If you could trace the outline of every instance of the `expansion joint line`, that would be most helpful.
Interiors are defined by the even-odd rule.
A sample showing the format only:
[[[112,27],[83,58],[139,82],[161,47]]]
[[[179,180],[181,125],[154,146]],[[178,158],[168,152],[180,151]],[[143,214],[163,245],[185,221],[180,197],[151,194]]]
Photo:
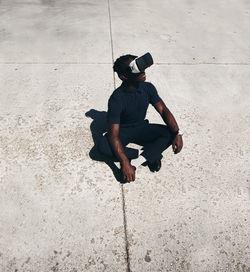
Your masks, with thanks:
[[[107,0],[108,2],[108,8],[109,22],[109,26],[110,38],[111,48],[112,64],[114,63],[114,56],[113,43],[112,32],[112,28],[111,17],[110,4],[109,0]],[[115,89],[115,74],[113,70],[113,75],[114,87]]]
[[[122,203],[123,217],[124,232],[125,240],[126,259],[127,263],[127,272],[130,272],[130,265],[129,250],[129,246],[127,234],[127,225],[126,210],[125,197],[123,184],[120,184],[121,192]],[[111,47],[112,65],[114,62],[114,56],[113,43],[112,32],[111,13],[110,8],[110,4],[109,0],[107,0],[108,4],[109,25],[110,39]],[[114,70],[113,72],[113,79],[114,89],[116,88],[115,75]]]
[[[121,187],[122,202],[123,216],[124,227],[125,241],[126,252],[127,268],[127,272],[130,272],[130,263],[129,250],[129,246],[127,234],[127,223],[126,212],[125,197],[123,184],[120,185]]]

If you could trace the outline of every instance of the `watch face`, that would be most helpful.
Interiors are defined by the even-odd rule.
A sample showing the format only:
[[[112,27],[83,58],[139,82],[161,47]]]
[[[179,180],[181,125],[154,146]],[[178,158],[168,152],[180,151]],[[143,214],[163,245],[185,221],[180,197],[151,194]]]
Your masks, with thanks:
[[[179,133],[177,134],[182,136],[183,134],[184,133],[180,130],[177,132]]]

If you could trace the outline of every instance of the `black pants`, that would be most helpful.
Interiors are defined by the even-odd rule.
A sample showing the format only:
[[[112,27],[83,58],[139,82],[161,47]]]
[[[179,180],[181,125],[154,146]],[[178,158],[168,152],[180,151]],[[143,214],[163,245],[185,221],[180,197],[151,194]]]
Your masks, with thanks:
[[[140,154],[145,157],[147,161],[152,162],[159,159],[163,157],[161,153],[165,150],[171,145],[173,140],[175,136],[170,130],[168,126],[159,124],[150,124],[147,119],[139,125],[131,127],[124,127],[120,126],[119,134],[119,138],[123,146],[125,155],[130,159],[134,159],[138,157],[139,150],[137,149],[126,147],[128,143],[134,143],[143,146],[143,152]],[[110,157],[115,161],[118,161],[111,147],[106,133],[101,139],[98,144],[98,148],[101,153]]]

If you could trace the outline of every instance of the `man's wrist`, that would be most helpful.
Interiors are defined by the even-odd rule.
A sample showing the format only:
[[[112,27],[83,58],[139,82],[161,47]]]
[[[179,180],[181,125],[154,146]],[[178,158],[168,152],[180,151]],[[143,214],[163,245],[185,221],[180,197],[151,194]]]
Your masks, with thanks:
[[[123,165],[130,164],[130,162],[128,158],[125,158],[121,160],[121,164]]]
[[[183,134],[183,132],[179,129],[173,133],[175,134],[173,135],[178,136],[176,135],[182,136]]]

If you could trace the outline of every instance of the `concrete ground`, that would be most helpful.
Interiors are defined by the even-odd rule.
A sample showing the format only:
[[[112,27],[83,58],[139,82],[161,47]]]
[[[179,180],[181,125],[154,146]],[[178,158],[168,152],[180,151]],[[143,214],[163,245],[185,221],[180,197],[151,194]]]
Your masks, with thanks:
[[[249,209],[250,107],[249,103],[250,69],[250,2],[246,0],[212,0],[208,1],[190,0],[99,0],[0,0],[0,7],[0,228],[0,272],[95,271],[192,271],[196,272],[229,271],[250,272],[249,243]],[[112,61],[123,54],[129,53],[140,55],[150,51],[156,63],[147,71],[147,80],[153,83],[183,130],[184,149],[176,156],[170,148],[163,153],[162,168],[158,173],[151,173],[147,167],[138,167],[135,183],[121,184],[117,179],[117,168],[115,164],[102,158],[93,146],[106,129],[105,121],[108,98],[121,81],[112,74]],[[147,117],[151,122],[164,123],[151,105]]]

